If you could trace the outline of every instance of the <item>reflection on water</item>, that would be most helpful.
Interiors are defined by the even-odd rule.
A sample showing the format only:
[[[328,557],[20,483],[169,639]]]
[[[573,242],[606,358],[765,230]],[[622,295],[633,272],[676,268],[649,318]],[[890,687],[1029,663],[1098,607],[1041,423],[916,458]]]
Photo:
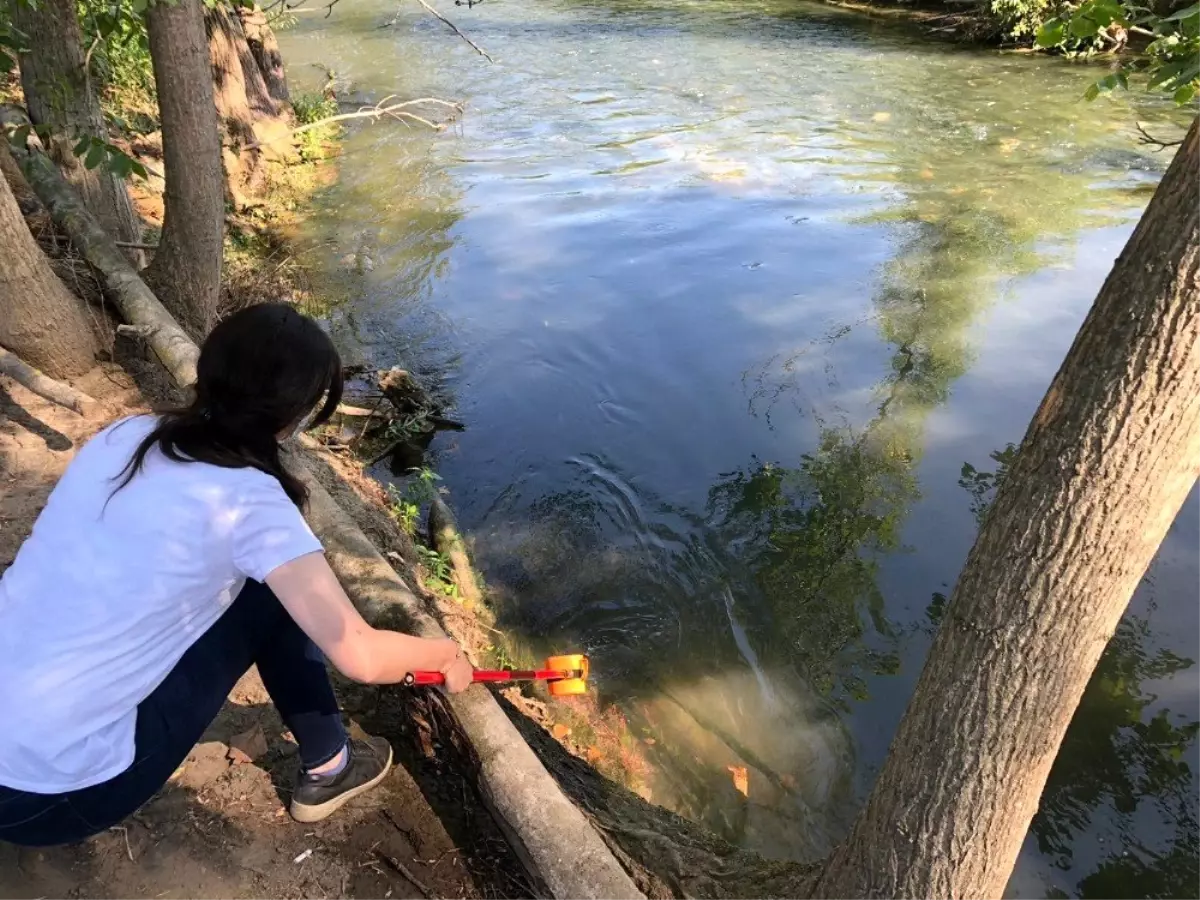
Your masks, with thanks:
[[[926,652],[940,597],[948,593],[995,481],[991,452],[1017,440],[1165,162],[1135,144],[1133,117],[1169,128],[1170,113],[1133,94],[1090,106],[1076,101],[1095,72],[1065,63],[943,47],[850,14],[793,0],[496,0],[455,13],[498,62],[490,67],[432,18],[396,10],[380,0],[359,0],[325,22],[306,18],[282,39],[297,83],[311,60],[330,65],[364,97],[433,95],[467,100],[465,121],[439,137],[380,124],[352,134],[337,184],[312,219],[312,241],[344,303],[330,317],[346,352],[380,364],[428,365],[446,380],[471,428],[434,448],[508,629],[533,649],[586,649],[604,699],[621,705],[653,764],[652,797],[763,853],[805,859],[819,855],[843,833],[883,757]],[[1190,499],[1085,695],[1009,890],[1020,895],[1174,894],[1196,876],[1195,681],[1197,499]]]

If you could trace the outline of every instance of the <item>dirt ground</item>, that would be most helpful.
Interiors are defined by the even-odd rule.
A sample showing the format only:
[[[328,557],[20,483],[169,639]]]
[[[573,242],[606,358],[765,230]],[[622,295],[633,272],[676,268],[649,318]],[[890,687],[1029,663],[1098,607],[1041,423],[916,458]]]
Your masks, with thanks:
[[[351,803],[326,821],[311,826],[292,822],[284,809],[296,770],[295,747],[253,670],[242,679],[208,732],[158,795],[120,827],[79,844],[41,850],[22,849],[0,842],[0,897],[301,897],[466,898],[531,896],[521,868],[481,800],[454,749],[402,694],[403,689],[336,685],[351,726],[390,738],[398,763],[381,788]],[[0,573],[10,564],[49,493],[77,448],[107,422],[103,419],[87,419],[43,401],[15,383],[0,376]],[[110,404],[112,417],[143,406],[143,394],[123,368],[106,364],[76,382],[77,387]]]

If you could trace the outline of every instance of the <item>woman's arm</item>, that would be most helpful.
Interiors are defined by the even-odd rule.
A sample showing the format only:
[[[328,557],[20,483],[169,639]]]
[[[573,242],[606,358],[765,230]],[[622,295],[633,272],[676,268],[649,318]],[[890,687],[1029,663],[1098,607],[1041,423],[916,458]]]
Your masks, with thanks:
[[[446,677],[446,688],[453,693],[462,690],[470,683],[472,669],[456,643],[449,639],[427,639],[371,627],[353,606],[322,553],[317,552],[304,555],[277,567],[267,575],[266,582],[290,615],[340,672],[359,683],[400,683],[409,672],[421,670],[442,672]]]

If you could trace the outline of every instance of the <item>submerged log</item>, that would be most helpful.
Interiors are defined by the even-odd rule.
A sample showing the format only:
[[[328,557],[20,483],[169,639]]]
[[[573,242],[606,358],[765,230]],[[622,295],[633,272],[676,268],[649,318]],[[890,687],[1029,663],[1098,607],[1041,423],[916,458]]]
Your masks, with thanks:
[[[379,388],[395,409],[398,414],[403,415],[417,414],[426,416],[440,412],[440,407],[433,399],[425,388],[407,371],[398,367],[380,372],[378,378]]]

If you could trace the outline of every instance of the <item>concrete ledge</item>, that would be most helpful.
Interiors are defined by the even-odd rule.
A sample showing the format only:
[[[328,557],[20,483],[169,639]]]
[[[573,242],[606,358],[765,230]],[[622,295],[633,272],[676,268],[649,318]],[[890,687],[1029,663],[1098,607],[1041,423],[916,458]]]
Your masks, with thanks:
[[[475,686],[447,700],[448,704],[479,758],[481,791],[496,819],[534,877],[545,885],[553,898],[607,898],[611,900],[632,900],[643,896],[584,815],[564,793],[489,692],[481,686]],[[379,626],[400,628],[424,637],[445,637],[442,629],[370,540],[307,470],[296,467],[310,492],[308,519],[323,543],[328,561],[365,619]]]

